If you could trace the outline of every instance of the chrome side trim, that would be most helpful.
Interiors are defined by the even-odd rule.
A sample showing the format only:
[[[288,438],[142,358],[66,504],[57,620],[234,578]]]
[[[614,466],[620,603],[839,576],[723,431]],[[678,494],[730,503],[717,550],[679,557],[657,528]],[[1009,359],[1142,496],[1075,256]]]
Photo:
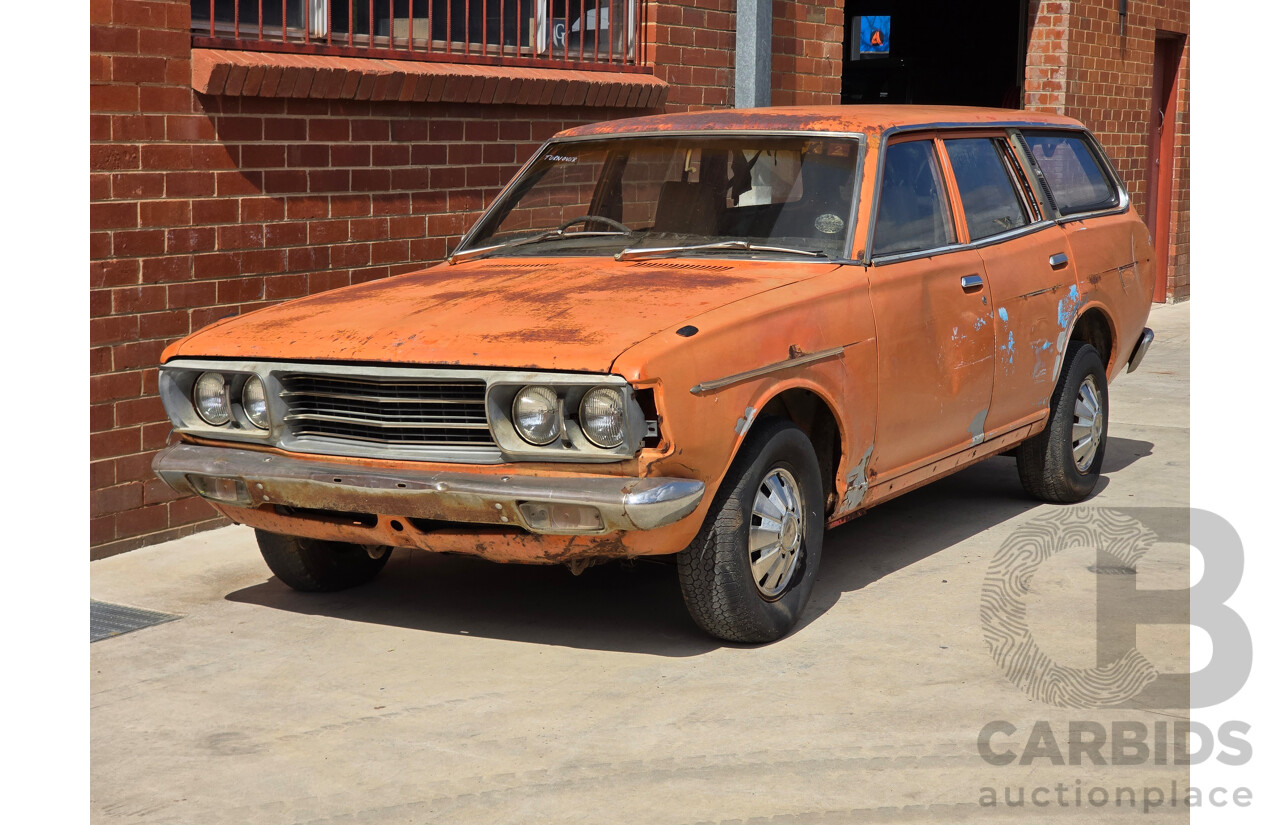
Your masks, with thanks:
[[[1137,369],[1140,365],[1155,336],[1154,331],[1149,328],[1144,328],[1134,349],[1128,361],[1127,373],[1131,373]]]
[[[794,367],[842,356],[845,348],[842,346],[803,355],[718,379],[700,383],[690,389],[690,393],[697,395],[715,391],[735,384],[754,379],[773,372]]]
[[[873,258],[867,265],[884,265],[924,258],[935,257],[955,252],[969,249],[969,245],[959,244],[950,244],[945,246],[922,250],[885,255]]]
[[[254,508],[265,504],[341,512],[365,513],[478,524],[516,526],[546,534],[581,534],[577,531],[535,530],[524,521],[519,505],[526,502],[589,506],[599,510],[603,527],[599,532],[655,529],[675,522],[694,512],[706,491],[702,481],[675,478],[593,477],[536,477],[517,475],[387,469],[294,458],[266,452],[180,443],[161,451],[153,461],[153,471],[177,492],[200,495],[191,477],[237,480],[233,499],[207,498],[225,506]]]

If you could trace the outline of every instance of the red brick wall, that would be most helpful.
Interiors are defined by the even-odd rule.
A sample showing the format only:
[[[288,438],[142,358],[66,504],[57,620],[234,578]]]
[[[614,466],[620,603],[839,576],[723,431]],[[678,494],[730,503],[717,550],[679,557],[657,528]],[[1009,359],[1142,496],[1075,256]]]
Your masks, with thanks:
[[[411,270],[442,259],[474,217],[545,137],[578,123],[645,113],[626,109],[311,100],[199,95],[192,91],[189,0],[92,0],[90,41],[91,543],[96,558],[220,524],[201,500],[176,497],[150,473],[150,461],[169,436],[170,426],[155,395],[158,357],[167,344],[219,318],[298,296]],[[723,106],[732,104],[734,0],[650,2],[645,26],[656,76],[669,82],[668,110]],[[809,21],[812,4],[800,3],[788,19]]]
[[[1189,34],[1189,0],[1169,2],[1130,1],[1123,37],[1116,4],[1108,0],[1030,0],[1032,27],[1026,71],[1026,108],[1075,116],[1097,134],[1124,180],[1138,212],[1146,217],[1149,167],[1148,137],[1152,89],[1152,74],[1157,30]],[[1189,212],[1189,98],[1188,94],[1189,46],[1184,50],[1179,75],[1179,94],[1169,258],[1168,299],[1181,299],[1189,296],[1190,217]]]
[[[732,106],[734,81],[733,60],[736,20],[736,0],[680,0],[676,2],[649,2],[647,32],[651,59],[657,75],[672,84],[667,100],[667,111],[683,111],[728,106]]]
[[[442,105],[201,96],[191,90],[188,0],[95,2],[91,6],[91,320],[91,544],[97,557],[217,525],[211,509],[198,499],[178,498],[150,473],[151,457],[168,439],[170,426],[155,393],[159,354],[168,343],[221,317],[286,299],[411,270],[443,258],[480,209],[544,138],[573,124],[642,113],[626,110],[515,106]]]
[[[785,2],[774,0],[771,102],[774,106],[836,104],[840,103],[844,18],[844,5],[828,2]]]

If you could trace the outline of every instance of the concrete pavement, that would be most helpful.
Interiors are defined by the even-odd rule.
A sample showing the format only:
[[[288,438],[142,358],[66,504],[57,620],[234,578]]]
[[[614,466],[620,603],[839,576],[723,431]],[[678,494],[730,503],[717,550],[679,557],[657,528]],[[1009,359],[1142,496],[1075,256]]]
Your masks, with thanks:
[[[1020,489],[1013,460],[1002,456],[895,500],[828,534],[820,578],[799,630],[776,644],[755,649],[722,645],[702,635],[684,612],[673,566],[653,561],[593,568],[576,578],[562,568],[508,566],[400,550],[372,585],[333,595],[296,594],[270,576],[246,528],[223,529],[91,563],[92,598],[183,615],[180,619],[92,645],[92,820],[101,823],[493,823],[898,822],[1127,820],[1142,815],[1143,788],[1187,787],[1188,767],[1155,764],[1155,725],[1188,717],[1183,708],[1087,710],[1055,707],[1036,700],[1007,679],[986,647],[980,612],[989,565],[1004,542],[1038,518],[1068,510],[1034,503]],[[1141,369],[1112,384],[1110,433],[1102,485],[1087,507],[1187,508],[1189,501],[1189,303],[1152,309],[1157,339]],[[1041,649],[1064,667],[1093,667],[1096,574],[1091,550],[1057,553],[1039,569],[1027,600],[1027,620]],[[1072,723],[1138,723],[1153,753],[1136,765],[1057,764],[1047,756],[999,767],[980,757],[977,744],[984,725],[1003,719],[1017,731],[993,737],[993,749],[1021,754],[1036,721],[1044,721],[1066,758]],[[1162,673],[1190,669],[1187,628],[1145,625],[1136,635],[1142,652]],[[1167,541],[1145,556],[1135,580],[1144,589],[1187,587],[1188,559]],[[1116,787],[1136,788],[1136,807],[1114,803]],[[1164,803],[1148,815],[1186,819],[1187,810]],[[1095,786],[1107,789],[1108,803],[1094,808],[1086,796]],[[1177,522],[1178,509],[1150,512],[1152,522]],[[993,790],[999,804],[984,807],[984,788]]]

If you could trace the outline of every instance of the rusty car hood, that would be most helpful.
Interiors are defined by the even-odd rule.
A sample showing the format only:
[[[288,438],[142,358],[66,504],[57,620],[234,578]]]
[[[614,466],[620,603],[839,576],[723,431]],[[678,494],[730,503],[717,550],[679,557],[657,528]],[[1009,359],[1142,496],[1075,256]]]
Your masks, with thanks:
[[[334,290],[227,319],[188,337],[165,352],[165,360],[175,357],[220,357],[250,359],[347,361],[549,369],[592,372],[607,371],[617,356],[635,344],[715,308],[832,270],[837,264],[810,262],[732,261],[688,257],[620,263],[610,258],[529,258],[473,261],[452,266],[442,264],[422,271]]]

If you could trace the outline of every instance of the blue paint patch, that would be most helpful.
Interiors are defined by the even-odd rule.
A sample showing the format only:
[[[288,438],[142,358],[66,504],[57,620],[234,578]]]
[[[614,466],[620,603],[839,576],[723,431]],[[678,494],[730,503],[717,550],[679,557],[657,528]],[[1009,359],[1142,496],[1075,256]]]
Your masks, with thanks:
[[[986,325],[987,321],[985,317],[980,317],[973,325],[974,331],[979,331]]]
[[[1079,293],[1077,285],[1072,285],[1069,290],[1067,297],[1058,302],[1058,323],[1061,328],[1065,329],[1071,321],[1079,302]]]
[[[1008,316],[1007,311],[1004,307],[998,308],[998,314],[1002,322],[1008,322]]]
[[[1013,334],[1010,330],[1006,342],[998,346],[999,360],[1003,362],[1007,368],[1011,366],[1013,360],[1015,347]]]
[[[975,416],[969,427],[969,433],[971,436],[971,444],[980,444],[984,439],[985,420],[989,411],[984,409]]]
[[[1050,349],[1052,345],[1052,342],[1046,340],[1041,344],[1040,348],[1042,351]]]

